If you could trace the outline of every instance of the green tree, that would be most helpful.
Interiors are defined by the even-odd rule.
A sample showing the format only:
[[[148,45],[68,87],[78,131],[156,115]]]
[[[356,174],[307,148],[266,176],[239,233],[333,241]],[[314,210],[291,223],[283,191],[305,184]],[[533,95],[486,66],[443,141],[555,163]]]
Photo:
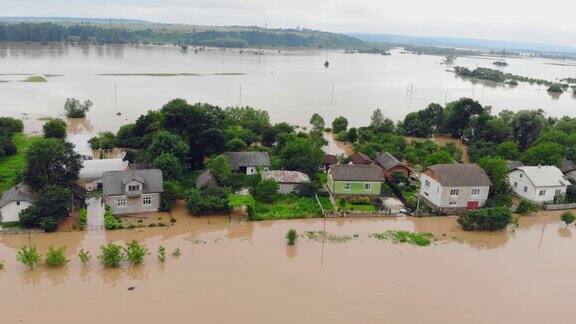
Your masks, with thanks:
[[[180,191],[181,191],[179,183],[176,181],[164,181],[164,190],[161,194],[161,197],[159,210],[163,212],[167,212],[171,210],[176,202]]]
[[[230,212],[230,207],[228,204],[228,193],[226,189],[207,187],[201,190],[198,190],[194,188],[189,190],[187,196],[187,206],[190,213],[198,215],[203,214]]]
[[[518,160],[522,156],[517,143],[511,141],[507,141],[502,143],[501,143],[496,146],[496,155],[501,157],[507,160]]]
[[[509,190],[507,165],[505,160],[499,157],[484,157],[477,161],[478,165],[485,170],[492,183],[491,190],[491,196],[507,193]]]
[[[174,156],[183,161],[189,150],[188,144],[177,135],[164,130],[161,130],[154,134],[152,141],[148,149],[149,156],[153,159],[159,156],[164,153],[170,154]]]
[[[27,162],[27,168],[24,174],[24,181],[31,187],[38,190],[48,185],[57,185],[66,187],[78,179],[78,175],[82,165],[79,155],[74,152],[72,144],[57,139],[52,138],[48,139],[42,139],[34,142],[30,147],[27,152],[26,158]]]
[[[355,143],[358,139],[358,132],[356,128],[353,127],[349,129],[347,133],[347,141],[351,143]]]
[[[527,149],[523,157],[523,162],[527,165],[559,165],[564,156],[564,148],[560,144],[554,143],[541,143]]]
[[[93,104],[90,100],[86,100],[82,102],[75,98],[68,98],[64,104],[64,108],[66,117],[71,118],[84,118],[86,114],[93,105]]]
[[[46,255],[45,260],[46,265],[50,267],[61,267],[70,261],[66,258],[65,251],[65,247],[61,247],[57,249],[55,249],[51,246],[49,246],[49,249]]]
[[[324,118],[317,113],[314,113],[309,121],[312,126],[314,130],[319,131],[323,131],[325,127],[325,122]]]
[[[254,187],[252,191],[252,194],[254,197],[256,199],[263,202],[270,203],[274,202],[277,196],[279,188],[278,184],[275,180],[271,179],[263,180]]]
[[[111,132],[101,132],[96,136],[90,139],[89,142],[93,150],[99,150],[97,149],[108,150],[113,149],[118,146],[118,141],[115,135]]]
[[[30,228],[40,228],[48,232],[52,232],[56,230],[59,222],[70,215],[72,204],[72,192],[68,189],[57,186],[48,186],[41,190],[34,206],[29,207],[20,213],[20,220],[23,227]]]
[[[332,128],[334,133],[338,133],[346,131],[348,127],[348,121],[345,117],[341,116],[339,116],[335,118],[332,123]]]
[[[47,138],[65,139],[66,137],[67,124],[62,120],[60,119],[52,119],[44,124],[43,127],[44,137]]]
[[[513,221],[513,217],[510,211],[507,207],[494,207],[492,208],[483,208],[472,211],[465,212],[459,216],[457,221],[465,231],[497,231],[505,229]]]
[[[230,151],[241,151],[246,149],[247,147],[247,143],[242,140],[238,138],[234,138],[226,142],[226,149]]]
[[[100,253],[98,256],[98,258],[105,268],[116,268],[120,267],[121,263],[125,257],[121,246],[110,242],[110,243],[100,246]]]
[[[17,252],[16,259],[23,264],[29,269],[31,270],[32,269],[37,265],[40,260],[40,256],[38,252],[35,244],[33,244],[29,247],[24,246]]]
[[[324,154],[320,145],[314,142],[311,138],[307,137],[294,136],[287,140],[280,149],[278,155],[283,161],[283,166],[288,170],[300,171],[312,176],[317,170],[323,158]]]
[[[125,249],[124,247],[124,252],[128,261],[133,265],[137,265],[143,262],[145,256],[150,254],[146,246],[141,244],[137,240],[133,240],[127,243]]]
[[[547,124],[546,120],[543,115],[543,111],[539,110],[528,111],[527,109],[522,111],[518,111],[513,117],[511,122],[513,130],[513,136],[517,141],[521,150],[525,149],[533,143],[538,137]]]
[[[562,212],[561,219],[566,225],[567,226],[574,222],[576,220],[576,216],[572,212],[568,211],[563,213]]]
[[[425,160],[424,165],[427,166],[438,164],[444,164],[451,163],[455,162],[453,157],[448,151],[444,150],[440,150],[438,151],[433,153],[427,156]]]
[[[171,153],[162,153],[154,159],[154,166],[162,171],[164,178],[168,180],[171,180],[180,178],[184,172],[184,168],[181,161],[175,156]]]
[[[539,206],[534,203],[528,200],[524,199],[518,204],[516,211],[518,213],[523,214],[527,214],[535,212],[539,210]]]
[[[462,137],[464,129],[468,128],[470,120],[474,116],[483,113],[485,110],[480,103],[469,98],[462,98],[457,101],[451,102],[447,104],[444,110],[443,123],[444,121],[443,127],[446,132],[450,133],[453,137],[458,138]]]
[[[230,185],[231,180],[233,172],[228,158],[226,155],[222,154],[212,158],[208,163],[207,167],[211,172],[212,174],[217,180],[220,185],[226,186]]]

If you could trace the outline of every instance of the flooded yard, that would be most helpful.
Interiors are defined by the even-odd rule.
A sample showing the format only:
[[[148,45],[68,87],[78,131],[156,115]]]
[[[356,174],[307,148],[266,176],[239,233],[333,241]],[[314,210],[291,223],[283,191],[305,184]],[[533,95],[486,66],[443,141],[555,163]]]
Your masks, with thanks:
[[[454,217],[427,218],[317,219],[286,221],[240,222],[221,216],[196,218],[187,215],[182,204],[170,215],[177,220],[174,226],[103,232],[63,232],[51,234],[0,236],[0,258],[6,261],[5,269],[0,272],[0,287],[10,302],[0,303],[0,323],[102,322],[175,323],[207,322],[236,323],[573,323],[571,311],[576,282],[571,279],[576,270],[574,255],[576,226],[565,227],[559,220],[559,211],[521,218],[518,229],[497,233],[465,233],[460,230]],[[144,242],[152,252],[141,266],[129,267],[126,263],[119,269],[103,269],[96,257],[100,245],[108,241],[123,242],[134,239]],[[16,250],[30,242],[36,244],[43,254],[49,245],[66,246],[71,260],[63,269],[47,269],[44,265],[30,272],[15,260]],[[398,244],[368,237],[373,233],[399,229],[432,233],[437,241],[426,247]],[[169,257],[161,264],[155,256],[159,245],[165,246],[169,255],[176,248],[183,250],[180,257]],[[352,238],[345,240],[319,239],[304,235],[305,231],[319,231]],[[295,228],[301,235],[295,247],[285,246],[284,235],[289,228]],[[84,268],[76,256],[80,248],[89,250],[93,258]],[[164,217],[168,214],[153,214],[151,218]]]

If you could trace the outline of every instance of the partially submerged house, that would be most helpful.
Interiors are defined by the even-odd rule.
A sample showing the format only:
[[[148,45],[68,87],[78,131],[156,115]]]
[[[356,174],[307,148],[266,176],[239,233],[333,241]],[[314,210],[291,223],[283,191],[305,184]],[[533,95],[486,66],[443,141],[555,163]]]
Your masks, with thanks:
[[[209,187],[215,188],[219,188],[218,182],[214,175],[212,173],[210,169],[207,169],[204,171],[196,178],[195,185],[197,189],[201,189]]]
[[[278,170],[276,171],[267,171],[262,173],[262,180],[271,179],[275,180],[279,184],[279,188],[278,192],[282,194],[299,193],[302,191],[303,187],[306,183],[310,183],[310,179],[307,174],[301,172],[295,171]]]
[[[371,158],[362,153],[358,152],[349,156],[349,158],[350,164],[359,165],[369,165],[373,164],[373,162]]]
[[[98,185],[102,184],[102,177],[105,172],[114,171],[123,171],[127,169],[129,162],[121,159],[94,159],[92,160],[86,160],[82,161],[82,168],[79,173],[79,177],[78,182],[85,190],[90,191],[97,189]]]
[[[421,185],[420,190],[420,197],[424,199],[424,202],[433,207],[443,210],[454,210],[475,209],[484,206],[488,197],[491,182],[486,172],[479,166],[475,164],[455,164],[441,164],[429,166],[420,176]]]
[[[564,195],[570,183],[564,176],[561,170],[554,166],[521,166],[510,172],[508,177],[510,185],[514,192],[520,197],[537,203],[552,202],[557,195]]]
[[[328,174],[327,184],[328,188],[333,195],[338,196],[356,195],[361,196],[379,196],[381,192],[382,184],[384,180],[384,175],[382,170],[379,166],[373,165],[350,165],[338,164],[330,167]]]
[[[0,223],[19,222],[19,215],[21,211],[33,205],[36,201],[37,195],[29,186],[23,183],[20,183],[4,192],[0,198]]]
[[[385,178],[389,180],[393,179],[394,174],[399,173],[403,175],[407,178],[409,178],[412,172],[410,168],[406,165],[395,158],[394,156],[387,152],[380,154],[375,158],[375,164],[381,167],[384,173]]]
[[[338,163],[338,158],[336,155],[328,154],[324,154],[323,160],[321,165],[320,166],[320,170],[325,171],[327,171],[330,167],[330,166]]]
[[[226,152],[225,154],[228,158],[232,170],[236,171],[250,175],[258,173],[259,168],[263,171],[269,171],[271,166],[269,154],[266,152],[249,151],[251,152]]]
[[[163,178],[161,170],[155,169],[143,169],[141,170],[111,171],[103,173],[102,183],[103,181],[103,195],[106,203],[111,209],[112,213],[117,215],[130,214],[149,212],[155,212],[159,210],[161,195],[163,191]]]

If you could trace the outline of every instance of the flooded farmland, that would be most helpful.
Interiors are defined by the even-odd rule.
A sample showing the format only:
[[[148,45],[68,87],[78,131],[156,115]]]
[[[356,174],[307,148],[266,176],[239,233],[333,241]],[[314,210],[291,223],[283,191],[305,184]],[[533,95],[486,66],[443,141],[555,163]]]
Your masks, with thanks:
[[[85,323],[123,322],[156,323],[160,321],[175,323],[205,322],[236,323],[517,323],[573,323],[571,310],[576,284],[571,278],[576,271],[574,256],[576,226],[565,227],[556,211],[521,218],[517,229],[498,233],[464,233],[452,217],[307,220],[252,222],[232,221],[227,217],[189,217],[181,204],[172,214],[177,220],[174,226],[103,232],[61,232],[52,234],[0,236],[0,257],[6,261],[5,269],[0,272],[0,284],[4,295],[11,303],[0,303],[0,323],[80,322]],[[133,239],[144,242],[152,252],[141,266],[129,267],[126,263],[119,269],[103,269],[96,259],[98,247],[106,241],[123,242]],[[14,259],[17,249],[32,242],[44,253],[50,245],[66,247],[72,261],[61,269],[48,269],[44,266],[28,271]],[[382,232],[389,229],[402,229],[433,233],[437,241],[426,247],[397,244],[368,237],[371,233]],[[294,248],[285,246],[284,235],[289,228],[305,231],[323,231],[335,235],[352,236],[349,240],[319,240],[301,236]],[[166,246],[168,253],[180,247],[183,256],[169,258],[161,264],[154,255],[159,245]],[[91,251],[92,261],[84,268],[75,255],[82,248]],[[170,214],[152,215],[166,221]]]
[[[552,116],[575,115],[576,97],[570,93],[550,95],[545,87],[520,83],[517,87],[463,78],[447,71],[452,67],[440,64],[444,58],[437,56],[402,54],[398,49],[388,56],[368,54],[346,54],[341,51],[299,50],[288,51],[266,50],[262,56],[250,51],[208,49],[196,54],[191,50],[184,52],[173,46],[87,45],[0,43],[0,115],[26,118],[27,132],[39,131],[41,124],[39,118],[62,116],[65,98],[73,97],[92,100],[94,105],[88,115],[87,132],[94,133],[106,130],[114,131],[151,109],[157,109],[171,99],[180,97],[192,102],[205,102],[221,106],[249,105],[268,111],[274,122],[284,121],[305,126],[311,115],[317,111],[329,121],[340,114],[347,117],[352,126],[366,125],[373,110],[380,107],[386,117],[398,120],[410,112],[422,109],[432,102],[441,104],[464,97],[470,97],[492,107],[495,113],[505,109],[542,109]],[[502,71],[553,81],[557,79],[576,76],[576,65],[547,59],[507,58],[508,65]],[[493,68],[494,57],[460,57],[454,64],[471,68],[482,67]],[[47,82],[23,82],[36,75],[43,75]],[[331,61],[328,69],[323,66],[325,60]]]

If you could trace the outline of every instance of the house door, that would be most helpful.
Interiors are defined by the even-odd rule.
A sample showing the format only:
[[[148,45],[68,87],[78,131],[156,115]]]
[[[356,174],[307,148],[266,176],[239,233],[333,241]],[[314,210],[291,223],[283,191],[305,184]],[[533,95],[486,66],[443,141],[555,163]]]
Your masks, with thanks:
[[[476,209],[479,207],[479,202],[477,201],[469,201],[467,204],[467,209],[471,210]]]

